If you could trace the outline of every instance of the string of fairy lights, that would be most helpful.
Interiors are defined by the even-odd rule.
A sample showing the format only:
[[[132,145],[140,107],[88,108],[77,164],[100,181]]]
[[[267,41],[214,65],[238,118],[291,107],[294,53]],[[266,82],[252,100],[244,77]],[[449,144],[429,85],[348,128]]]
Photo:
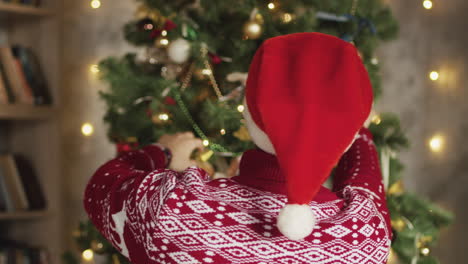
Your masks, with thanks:
[[[434,153],[438,153],[443,152],[445,144],[445,137],[443,133],[434,133],[427,141],[427,145],[430,151]],[[248,32],[253,36],[260,35],[262,31],[261,23],[256,23],[255,12],[252,15],[251,23],[246,23],[244,30]],[[94,126],[91,122],[87,121],[82,123],[81,130],[82,135],[86,137],[91,137],[95,131]],[[438,82],[443,77],[443,73],[441,73],[437,70],[431,70],[428,74],[428,79],[433,82]],[[82,259],[88,263],[93,262],[94,257],[94,253],[93,249],[87,249],[82,252]],[[99,66],[94,63],[88,66],[89,73],[93,76],[97,76],[100,72]],[[431,10],[434,6],[433,0],[422,0],[422,7],[427,10]],[[98,9],[102,7],[102,0],[90,0],[90,7],[93,9]],[[287,23],[291,22],[295,15],[288,13],[283,13],[282,18],[283,22]],[[382,121],[380,115],[376,114],[372,117],[371,121],[377,125]],[[162,121],[166,121],[169,119],[169,115],[165,113],[162,113],[157,116]],[[430,254],[430,248],[425,247],[420,250],[421,254],[426,256]],[[210,75],[212,71],[209,66],[201,73],[205,75]],[[266,5],[271,10],[276,8],[275,2],[271,2]],[[169,43],[166,38],[161,38],[161,45],[168,45]],[[245,108],[243,104],[236,107],[239,112],[243,112]],[[203,142],[206,147],[210,143],[206,137]],[[226,131],[223,127],[219,132],[224,135]],[[355,10],[355,6],[353,4],[353,10]],[[97,247],[102,246],[102,245],[97,245]]]

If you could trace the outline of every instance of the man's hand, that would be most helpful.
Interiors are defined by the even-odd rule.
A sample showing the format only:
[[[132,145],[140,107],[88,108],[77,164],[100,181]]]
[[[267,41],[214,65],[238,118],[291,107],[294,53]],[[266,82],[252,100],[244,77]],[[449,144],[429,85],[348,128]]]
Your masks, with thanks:
[[[197,138],[190,132],[163,135],[157,142],[170,150],[172,154],[172,159],[169,165],[169,168],[176,171],[182,171],[191,166],[196,166],[196,161],[191,159],[190,157],[193,151],[197,149],[202,150],[203,148],[202,140]]]

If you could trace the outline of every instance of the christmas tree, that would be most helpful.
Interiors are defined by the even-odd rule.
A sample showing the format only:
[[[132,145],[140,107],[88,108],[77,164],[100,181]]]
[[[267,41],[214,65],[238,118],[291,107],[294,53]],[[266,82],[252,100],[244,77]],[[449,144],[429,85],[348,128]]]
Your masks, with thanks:
[[[126,151],[156,142],[160,136],[170,133],[192,131],[202,140],[207,150],[196,155],[199,165],[215,177],[232,176],[238,156],[244,151],[253,146],[242,120],[243,102],[243,92],[249,64],[256,50],[265,39],[280,35],[298,32],[320,32],[336,36],[352,43],[356,46],[372,80],[375,101],[382,95],[378,60],[374,52],[379,44],[396,37],[398,26],[389,8],[380,0],[349,0],[337,1],[301,0],[277,0],[273,1],[257,0],[228,1],[190,0],[140,0],[135,20],[124,26],[124,33],[127,41],[141,49],[141,53],[130,53],[118,58],[113,57],[103,60],[99,66],[100,77],[109,84],[109,89],[100,93],[101,98],[107,103],[107,112],[103,120],[109,125],[108,138],[117,145],[118,151]],[[395,114],[374,114],[370,127],[380,154],[382,172],[387,190],[394,234],[390,263],[406,263],[410,264],[439,263],[430,253],[430,249],[436,242],[440,229],[451,222],[452,216],[429,202],[405,191],[402,184],[403,166],[396,154],[409,145]],[[81,224],[75,237],[85,259],[91,259],[95,253],[107,256],[109,263],[126,263],[125,259],[88,223]],[[79,263],[78,259],[71,254],[66,254],[66,263]]]

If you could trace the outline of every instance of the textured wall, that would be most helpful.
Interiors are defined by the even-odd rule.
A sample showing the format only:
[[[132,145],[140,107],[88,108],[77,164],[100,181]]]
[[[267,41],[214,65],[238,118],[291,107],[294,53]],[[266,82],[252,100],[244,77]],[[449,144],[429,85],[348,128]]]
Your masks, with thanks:
[[[136,6],[134,1],[127,0],[111,1],[103,1],[102,8],[95,10],[90,8],[89,1],[65,0],[63,14],[63,31],[62,35],[63,45],[62,55],[63,59],[63,90],[62,94],[63,113],[61,113],[61,128],[63,137],[64,171],[64,176],[68,185],[64,186],[66,196],[64,201],[67,206],[64,212],[70,219],[66,221],[67,241],[72,242],[71,232],[78,226],[78,221],[86,218],[82,206],[82,197],[85,185],[92,174],[98,167],[115,154],[114,148],[107,140],[105,127],[102,121],[105,108],[97,96],[99,89],[105,89],[105,85],[99,82],[89,71],[90,65],[96,63],[101,59],[113,55],[119,55],[131,49],[124,40],[121,31],[122,25],[133,17],[134,10]],[[93,124],[95,129],[94,135],[87,138],[81,135],[80,129],[82,122],[89,122]]]
[[[465,101],[468,91],[464,77],[468,75],[468,53],[466,49],[468,38],[465,33],[467,24],[463,11],[468,9],[468,2],[459,0],[434,1],[434,8],[429,11],[422,8],[421,1],[399,1],[389,1],[400,23],[401,30],[399,39],[383,46],[378,53],[383,65],[384,95],[377,108],[383,111],[398,112],[402,120],[402,126],[409,135],[412,145],[411,149],[401,155],[407,167],[405,181],[407,188],[424,195],[443,207],[452,210],[456,215],[455,225],[443,231],[440,244],[434,253],[441,258],[441,263],[466,263],[468,247],[466,243],[468,216],[465,202],[468,197],[468,191],[466,187],[468,183],[468,142],[465,136],[468,122],[465,117],[468,112],[468,105]],[[436,133],[444,135],[446,140],[445,147],[441,153],[431,153],[427,146],[429,138]],[[433,70],[439,71],[441,76],[439,81],[433,82],[428,79],[428,73]]]
[[[468,106],[464,101],[468,92],[462,83],[464,74],[468,74],[466,66],[468,53],[465,49],[468,39],[464,34],[465,21],[463,10],[468,7],[468,3],[461,0],[449,0],[436,2],[433,10],[427,11],[422,8],[420,1],[389,0],[401,24],[401,33],[399,39],[382,47],[379,52],[379,59],[383,64],[384,96],[377,106],[377,110],[396,112],[401,116],[403,128],[407,131],[412,143],[412,149],[401,155],[407,166],[405,182],[409,189],[428,196],[443,206],[452,210],[457,214],[456,224],[450,229],[444,232],[441,243],[435,254],[441,257],[443,263],[460,263],[468,248],[463,240],[467,233],[468,214],[463,203],[468,196],[464,183],[468,183],[467,170],[468,141],[463,137],[463,132],[468,126],[463,114],[468,112]],[[130,49],[121,37],[121,25],[132,17],[135,4],[132,0],[103,1],[103,7],[97,10],[91,10],[87,1],[66,0],[64,13],[63,92],[65,109],[61,116],[65,159],[64,176],[67,180],[65,203],[70,205],[65,213],[70,217],[66,228],[71,232],[76,226],[78,219],[85,219],[81,206],[82,191],[89,177],[97,167],[114,154],[114,148],[107,141],[104,127],[101,120],[105,106],[97,99],[97,91],[105,87],[90,75],[88,69],[89,65],[109,55],[118,55]],[[443,133],[447,139],[445,151],[436,155],[429,152],[427,146],[427,140],[433,133]],[[94,136],[85,139],[80,133],[80,124],[86,121],[93,122],[96,130]],[[429,82],[426,73],[435,68],[441,72],[441,79],[438,83]]]

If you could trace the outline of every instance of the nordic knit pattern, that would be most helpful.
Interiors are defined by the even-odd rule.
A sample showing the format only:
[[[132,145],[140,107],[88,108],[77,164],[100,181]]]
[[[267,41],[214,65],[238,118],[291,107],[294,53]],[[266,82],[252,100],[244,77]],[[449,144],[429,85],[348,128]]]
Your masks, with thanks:
[[[275,221],[279,211],[286,204],[286,197],[283,191],[274,188],[269,191],[267,182],[275,183],[265,175],[258,175],[259,182],[263,182],[263,189],[243,184],[242,170],[262,163],[262,159],[272,159],[268,154],[248,153],[244,156],[239,177],[209,181],[206,172],[197,168],[190,168],[181,173],[163,169],[165,161],[164,152],[158,146],[149,146],[141,150],[126,153],[99,168],[87,186],[84,203],[91,220],[108,240],[135,264],[161,263],[222,263],[256,263],[375,264],[385,263],[389,252],[391,233],[388,214],[376,151],[369,132],[363,129],[359,137],[348,152],[343,156],[336,170],[334,192],[322,187],[314,202],[309,203],[317,218],[317,224],[311,235],[300,241],[292,241],[281,235],[277,229]],[[279,169],[268,163],[271,171]]]

